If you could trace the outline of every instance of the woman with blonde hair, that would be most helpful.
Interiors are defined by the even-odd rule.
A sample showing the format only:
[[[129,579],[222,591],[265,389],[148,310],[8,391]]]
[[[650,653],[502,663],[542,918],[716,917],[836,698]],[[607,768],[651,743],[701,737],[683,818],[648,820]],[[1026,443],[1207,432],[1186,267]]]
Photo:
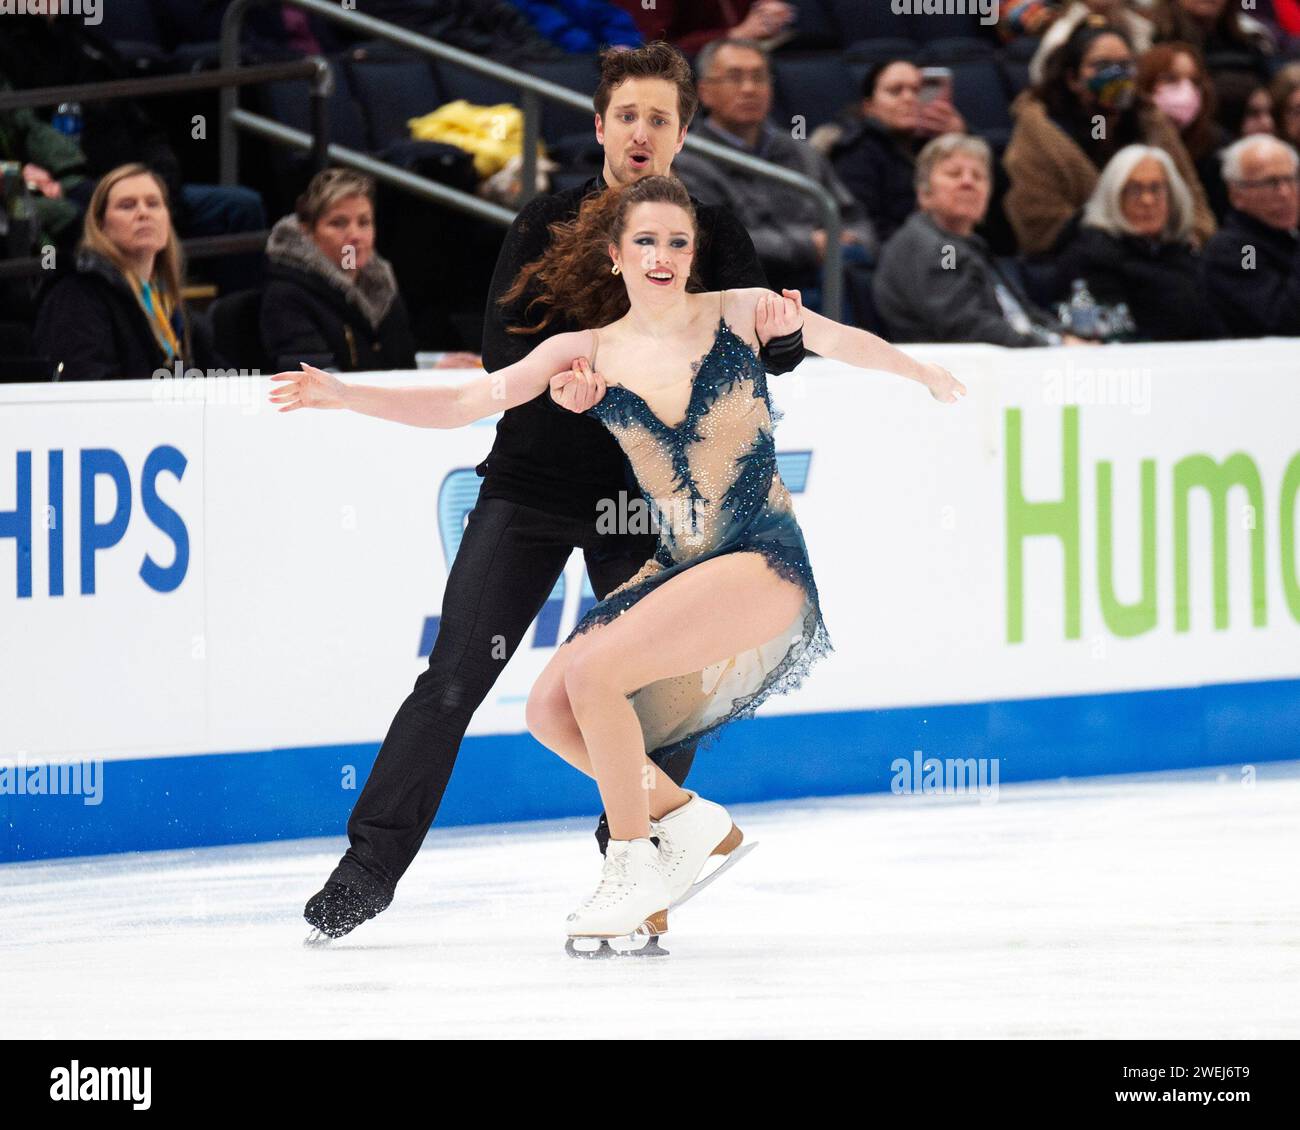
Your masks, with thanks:
[[[180,244],[171,222],[167,190],[161,178],[144,164],[133,163],[117,167],[100,179],[91,197],[76,258],[75,271],[56,278],[40,303],[34,333],[37,351],[57,363],[59,380],[149,379],[159,369],[209,368],[216,363],[205,322],[188,316],[182,300],[184,269]]]

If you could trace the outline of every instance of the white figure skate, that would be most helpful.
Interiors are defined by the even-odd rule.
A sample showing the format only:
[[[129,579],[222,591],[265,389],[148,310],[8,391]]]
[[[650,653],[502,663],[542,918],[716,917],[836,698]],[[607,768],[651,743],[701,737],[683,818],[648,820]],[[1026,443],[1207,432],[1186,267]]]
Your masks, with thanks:
[[[685,790],[691,798],[688,802],[659,820],[650,820],[651,836],[658,839],[660,859],[669,887],[668,909],[673,909],[692,897],[751,851],[757,844],[742,844],[743,834],[734,823],[726,809],[690,790]],[[714,857],[723,857],[724,862],[704,877],[699,878]]]
[[[566,944],[566,952],[575,957],[660,956],[668,954],[658,944],[658,937],[667,931],[668,884],[660,863],[660,856],[649,839],[625,840],[609,839],[601,879],[595,891],[567,920],[569,938]],[[625,940],[630,944],[623,949],[611,945],[613,940]]]

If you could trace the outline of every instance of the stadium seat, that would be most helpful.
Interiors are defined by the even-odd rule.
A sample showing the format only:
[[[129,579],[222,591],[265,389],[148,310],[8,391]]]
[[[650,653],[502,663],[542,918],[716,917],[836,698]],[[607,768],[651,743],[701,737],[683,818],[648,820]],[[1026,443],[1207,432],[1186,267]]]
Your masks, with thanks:
[[[914,39],[914,33],[907,16],[893,14],[889,0],[826,0],[829,12],[839,29],[841,44],[854,44],[861,41],[886,38],[897,39]]]
[[[846,107],[859,101],[860,82],[855,82],[853,71],[834,54],[802,57],[777,54],[773,58],[776,88],[775,93],[776,114],[785,126],[794,115],[805,117],[808,132],[837,117]]]
[[[911,37],[923,43],[946,39],[967,39],[994,43],[992,28],[981,23],[978,14],[919,14],[913,13],[906,18],[911,31]]]
[[[163,42],[163,36],[149,0],[121,0],[121,3],[100,4],[101,22],[90,31],[111,42],[123,58],[139,70],[151,70],[155,68],[165,68],[169,56]]]
[[[793,38],[785,45],[787,49],[801,50],[834,49],[841,47],[840,30],[830,11],[829,0],[798,0],[795,21],[788,30],[793,32]]]
[[[260,332],[260,314],[262,295],[261,290],[245,290],[217,298],[211,305],[208,312],[213,334],[213,345],[227,367],[250,370],[271,371],[271,361],[266,355]]]
[[[351,85],[368,127],[369,143],[372,150],[382,149],[392,142],[411,138],[407,123],[410,119],[428,114],[446,101],[434,78],[432,70],[426,62],[409,58],[402,61],[360,61],[350,56],[347,66]]]
[[[870,65],[893,59],[916,59],[921,46],[909,39],[889,38],[854,42],[841,56],[844,61],[860,79]]]
[[[435,61],[433,67],[440,88],[448,101],[463,99],[475,105],[519,104],[520,94],[517,86],[482,76],[469,70],[440,61]]]
[[[369,147],[365,120],[360,109],[352,97],[346,68],[337,61],[333,61],[335,87],[327,102],[331,142],[364,151]],[[310,129],[310,92],[306,81],[286,81],[267,84],[260,92],[258,96],[266,114],[285,125],[306,131]]]
[[[522,68],[532,75],[578,93],[589,101],[599,81],[599,73],[595,57],[587,55],[574,55],[566,59],[528,63]],[[577,110],[541,99],[542,119],[542,136],[548,147],[558,144],[563,139],[582,135],[594,137],[594,109]],[[510,99],[515,105],[520,105],[520,95],[517,90]]]

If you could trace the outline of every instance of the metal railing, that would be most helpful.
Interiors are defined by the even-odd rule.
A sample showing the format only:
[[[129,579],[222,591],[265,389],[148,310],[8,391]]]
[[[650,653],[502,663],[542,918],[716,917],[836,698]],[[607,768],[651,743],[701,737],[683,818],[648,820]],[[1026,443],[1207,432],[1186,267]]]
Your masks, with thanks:
[[[239,108],[236,89],[231,85],[220,92],[220,181],[228,185],[237,184],[239,164],[237,128],[294,149],[323,151],[332,163],[353,167],[395,187],[482,219],[508,227],[516,212],[413,173],[350,148],[323,141],[322,134],[327,128],[323,112],[313,118],[311,134]],[[459,67],[518,89],[523,120],[522,204],[535,194],[542,100],[586,112],[593,112],[591,100],[567,88],[375,18],[345,10],[325,0],[283,0],[294,7],[368,37],[392,43],[421,56]],[[766,180],[782,183],[806,193],[817,202],[827,236],[822,303],[826,316],[839,321],[843,300],[842,222],[836,198],[816,180],[687,133],[686,148]],[[224,13],[221,38],[221,70],[237,70],[240,66],[239,40],[247,10],[272,0],[233,0]]]

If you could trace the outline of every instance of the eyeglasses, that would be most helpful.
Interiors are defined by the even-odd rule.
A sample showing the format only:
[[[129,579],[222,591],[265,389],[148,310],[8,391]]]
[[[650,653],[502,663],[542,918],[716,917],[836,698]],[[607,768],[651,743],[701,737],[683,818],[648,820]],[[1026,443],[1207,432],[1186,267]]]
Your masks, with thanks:
[[[759,69],[750,71],[730,70],[718,75],[712,76],[703,81],[713,82],[733,86],[740,86],[749,81],[758,86],[766,86],[770,84],[770,76],[766,69]]]
[[[1278,191],[1284,188],[1300,189],[1300,172],[1287,175],[1282,175],[1258,179],[1253,181],[1241,180],[1234,182],[1238,187],[1251,189],[1265,189],[1272,192]]]
[[[1136,200],[1148,195],[1156,199],[1164,199],[1168,193],[1168,186],[1165,181],[1157,182],[1131,182],[1125,185],[1122,192],[1123,197],[1127,200]]]

